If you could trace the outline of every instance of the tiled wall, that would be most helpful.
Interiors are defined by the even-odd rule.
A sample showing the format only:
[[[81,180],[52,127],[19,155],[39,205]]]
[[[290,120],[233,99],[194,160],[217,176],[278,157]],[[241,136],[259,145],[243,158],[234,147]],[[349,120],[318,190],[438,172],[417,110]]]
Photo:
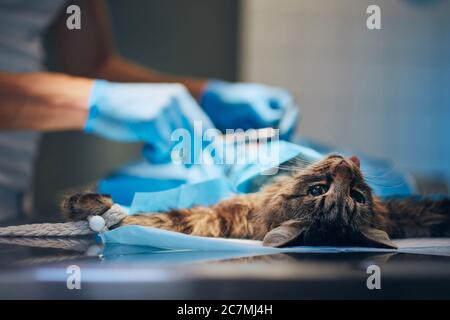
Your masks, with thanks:
[[[372,0],[243,0],[241,51],[241,80],[258,81],[287,87],[294,93],[300,103],[303,114],[299,133],[338,146],[350,148],[394,160],[399,167],[419,173],[450,176],[450,1],[438,0]],[[368,30],[366,26],[366,9],[372,3],[381,7],[381,30]]]

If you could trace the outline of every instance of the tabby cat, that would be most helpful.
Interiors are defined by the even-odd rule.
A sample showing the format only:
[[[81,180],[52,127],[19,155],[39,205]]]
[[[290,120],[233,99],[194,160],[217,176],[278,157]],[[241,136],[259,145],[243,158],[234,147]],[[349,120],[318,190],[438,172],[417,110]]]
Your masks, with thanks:
[[[450,199],[435,201],[413,198],[394,199],[383,201],[373,195],[362,174],[358,157],[345,158],[339,155],[329,155],[323,159],[275,180],[255,193],[235,196],[211,206],[172,210],[163,213],[139,214],[126,217],[119,225],[137,225],[154,227],[198,236],[240,238],[263,240],[264,245],[279,247],[293,245],[329,245],[338,246],[349,245],[387,247],[396,247],[389,238],[450,236]],[[61,209],[73,220],[85,219],[89,215],[101,215],[112,206],[113,202],[109,196],[95,193],[78,193],[64,200]]]

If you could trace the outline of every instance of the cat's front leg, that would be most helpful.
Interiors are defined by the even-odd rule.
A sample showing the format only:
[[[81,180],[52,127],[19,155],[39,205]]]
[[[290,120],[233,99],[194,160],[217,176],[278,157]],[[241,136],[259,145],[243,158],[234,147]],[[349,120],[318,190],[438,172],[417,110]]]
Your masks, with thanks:
[[[128,216],[122,221],[121,225],[138,225],[158,228],[166,230],[179,232],[192,235],[212,237],[222,237],[227,236],[224,221],[219,217],[214,209],[206,207],[196,207],[189,209],[179,209],[161,213],[142,213]]]
[[[254,226],[250,219],[253,206],[251,201],[246,197],[234,197],[209,207],[195,207],[187,209],[177,209],[162,213],[144,213],[128,216],[117,226],[126,225],[136,225],[160,228],[166,230],[180,232],[192,235],[212,237],[252,238],[254,235]],[[62,202],[61,207],[62,212],[72,220],[82,220],[91,215],[100,215],[107,211],[113,204],[110,196],[96,193],[78,193],[67,198]]]
[[[253,207],[253,203],[248,196],[238,196],[222,201],[215,205],[207,207],[195,207],[187,209],[176,209],[163,213],[139,214],[130,216],[124,219],[121,225],[139,225],[155,227],[167,230],[180,232],[192,235],[211,237],[248,238],[255,238],[255,228],[254,223],[251,218]]]

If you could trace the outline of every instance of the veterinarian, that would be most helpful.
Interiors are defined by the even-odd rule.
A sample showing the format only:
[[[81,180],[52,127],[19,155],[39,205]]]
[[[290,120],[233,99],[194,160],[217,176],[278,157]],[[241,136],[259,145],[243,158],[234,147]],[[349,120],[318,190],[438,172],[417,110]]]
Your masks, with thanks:
[[[167,75],[138,65],[121,57],[115,52],[104,1],[80,1],[79,5],[82,15],[81,30],[68,30],[66,9],[69,4],[64,0],[42,0],[36,1],[0,0],[0,220],[13,217],[21,210],[23,195],[28,189],[33,170],[33,160],[36,155],[40,132],[77,129],[109,139],[124,142],[144,141],[153,153],[155,160],[168,154],[171,147],[170,134],[176,127],[191,130],[193,121],[198,119],[208,126],[215,126],[222,130],[229,128],[259,128],[278,125],[286,109],[293,105],[292,97],[283,89],[256,84],[236,83]],[[42,43],[43,35],[51,25],[56,28],[55,48],[63,73],[47,73],[44,66],[45,54]]]

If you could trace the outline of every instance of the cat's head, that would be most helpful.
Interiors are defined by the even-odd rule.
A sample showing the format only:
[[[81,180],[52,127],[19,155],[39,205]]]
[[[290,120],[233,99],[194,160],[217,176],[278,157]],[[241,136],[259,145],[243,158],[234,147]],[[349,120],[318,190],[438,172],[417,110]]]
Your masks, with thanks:
[[[370,188],[365,181],[360,168],[359,158],[355,157],[345,158],[339,155],[329,155],[323,159],[304,168],[293,174],[289,179],[285,179],[278,185],[274,185],[262,210],[266,211],[265,220],[269,230],[264,239],[264,244],[271,246],[302,245],[329,245],[394,247],[386,233],[378,228],[383,218],[381,205],[378,199],[373,196]]]

